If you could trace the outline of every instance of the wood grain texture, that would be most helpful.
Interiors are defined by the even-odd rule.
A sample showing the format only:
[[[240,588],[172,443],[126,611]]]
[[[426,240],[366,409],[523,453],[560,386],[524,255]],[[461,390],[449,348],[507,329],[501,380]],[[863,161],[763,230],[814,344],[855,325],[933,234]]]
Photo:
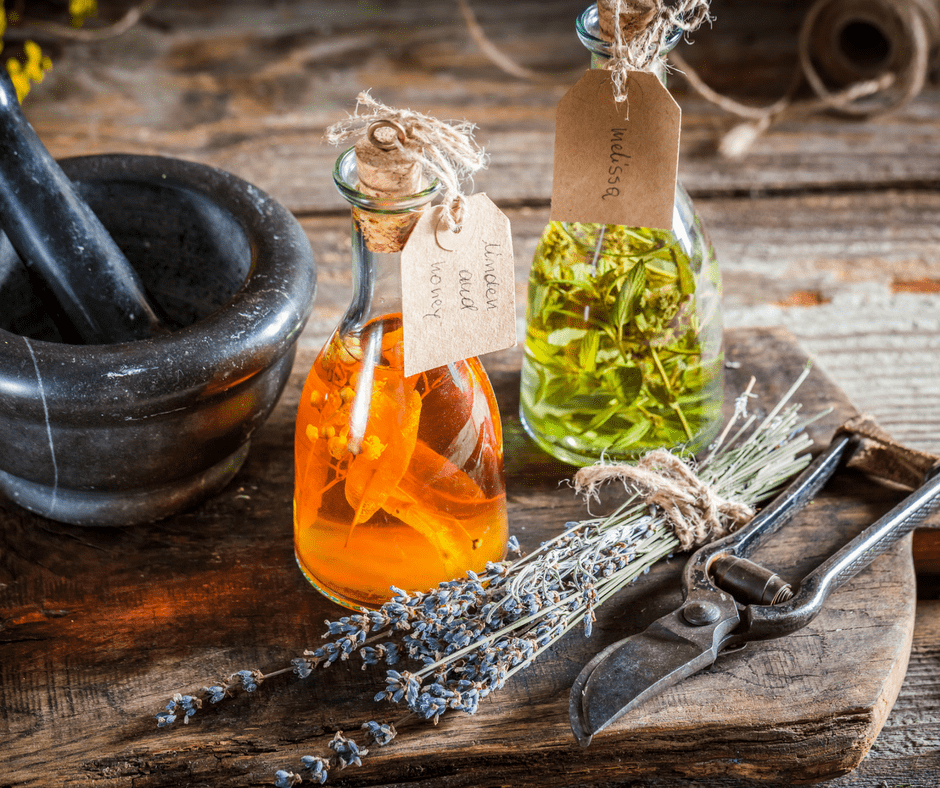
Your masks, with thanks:
[[[171,695],[242,667],[277,668],[321,635],[320,620],[336,612],[310,591],[294,568],[289,536],[290,457],[283,454],[295,395],[289,392],[274,421],[258,435],[247,465],[234,485],[199,510],[146,530],[86,531],[42,521],[4,505],[0,515],[0,785],[270,785],[272,772],[339,727],[359,724],[367,675],[346,666],[308,683],[286,680],[207,712],[192,727],[157,732],[151,716]],[[26,112],[55,156],[122,151],[176,156],[221,166],[267,190],[299,216],[318,256],[320,289],[301,345],[308,360],[335,324],[350,298],[348,216],[329,179],[336,151],[321,143],[324,128],[352,109],[355,93],[370,86],[382,101],[477,123],[492,166],[475,184],[504,206],[513,222],[520,331],[529,262],[549,212],[554,105],[587,63],[572,26],[584,0],[470,0],[484,29],[509,56],[551,77],[539,85],[507,77],[481,54],[462,25],[454,2],[349,3],[345,0],[232,0],[165,0],[122,37],[86,44],[42,42],[56,66],[26,101]],[[940,453],[940,155],[940,93],[935,76],[920,97],[902,112],[862,123],[828,115],[789,119],[763,134],[745,159],[728,162],[714,153],[718,137],[737,121],[690,94],[679,74],[669,82],[684,111],[680,174],[714,239],[725,279],[726,323],[740,336],[764,326],[784,326],[859,410],[871,411],[895,438]],[[564,726],[561,696],[587,654],[570,645],[505,689],[506,717],[491,710],[412,733],[372,768],[342,772],[338,784],[391,786],[582,785],[640,788],[745,788],[770,777],[776,764],[799,770],[808,742],[832,742],[817,753],[815,777],[836,775],[858,761],[880,724],[903,662],[883,681],[881,710],[851,705],[853,688],[828,685],[827,667],[871,644],[864,626],[851,628],[797,671],[796,689],[829,688],[832,719],[815,727],[787,716],[792,650],[777,643],[730,661],[731,701],[720,673],[697,676],[699,692],[671,697],[686,706],[650,709],[653,718],[611,734],[624,747],[583,751],[553,738]],[[936,646],[940,617],[938,568],[928,560],[931,531],[920,531],[917,615],[907,676],[881,734],[855,771],[827,783],[837,788],[933,787],[940,784],[940,664]],[[810,0],[712,0],[716,24],[698,31],[683,53],[712,86],[757,106],[781,96],[795,62],[795,36]],[[515,528],[525,543],[548,521],[578,515],[582,507],[553,486],[566,469],[520,451],[518,423],[507,425]],[[709,727],[710,717],[751,694],[785,710],[736,739]],[[908,588],[908,563],[892,553],[846,590],[845,607],[870,589]],[[511,353],[488,358],[508,412],[514,414]],[[605,621],[597,636],[613,639],[654,611],[641,609]],[[644,579],[651,599],[676,592],[672,566]],[[890,502],[866,487],[861,519],[876,517]],[[911,611],[885,602],[875,612],[896,627]],[[132,0],[101,0],[102,16],[117,19]],[[891,660],[890,649],[874,656],[876,666]],[[532,734],[545,719],[553,736]]]
[[[247,178],[298,213],[344,209],[328,177],[336,152],[322,141],[324,128],[354,109],[354,95],[367,88],[388,105],[407,106],[444,118],[468,118],[479,125],[478,138],[492,156],[493,167],[477,177],[476,187],[501,203],[546,204],[550,198],[555,104],[589,62],[574,34],[574,19],[585,4],[576,0],[504,3],[476,0],[473,4],[488,35],[510,57],[549,76],[545,83],[530,83],[505,75],[481,54],[464,27],[456,3],[409,1],[351,6],[343,0],[302,0],[273,4],[242,0],[224,4],[165,0],[128,34],[102,44],[69,46],[26,109],[41,138],[56,156],[123,150],[177,156],[218,166]],[[761,138],[745,160],[727,161],[714,156],[718,136],[737,121],[691,95],[678,75],[670,83],[683,107],[681,179],[694,196],[881,187],[934,189],[940,178],[935,119],[940,112],[940,91],[930,85],[915,103],[896,115],[862,123],[834,116],[786,119]],[[797,60],[793,35],[808,4],[738,2],[715,2],[716,26],[696,32],[694,46],[684,45],[683,52],[712,84],[754,104],[768,103],[782,94]]]
[[[314,354],[303,351],[287,394],[255,441],[246,466],[221,496],[190,512],[147,527],[98,530],[53,524],[6,504],[0,505],[0,666],[1,786],[265,785],[278,767],[297,765],[300,755],[322,750],[334,730],[351,731],[381,712],[370,699],[381,683],[382,671],[362,672],[355,663],[340,663],[304,681],[289,677],[200,713],[192,724],[158,731],[153,717],[175,691],[190,691],[241,668],[277,669],[320,639],[323,621],[342,612],[310,588],[294,564],[291,545],[292,431],[298,391]],[[476,716],[444,718],[439,726],[417,725],[360,769],[343,772],[339,785],[457,786],[512,782],[548,786],[658,775],[736,775],[758,780],[816,780],[842,774],[856,767],[878,735],[904,674],[913,626],[915,591],[909,545],[895,547],[836,594],[813,626],[784,640],[750,646],[654,700],[637,715],[599,735],[586,753],[577,746],[568,728],[567,693],[578,670],[596,650],[642,627],[677,604],[681,558],[663,563],[602,610],[590,641],[575,632],[486,703]],[[511,527],[529,549],[585,510],[561,482],[572,470],[538,454],[518,426],[518,352],[495,354],[489,363],[505,423]],[[897,500],[897,494],[847,474],[756,556],[794,581]],[[788,334],[772,330],[743,330],[729,334],[729,394],[738,391],[756,374],[762,403],[774,403],[806,362]],[[822,442],[853,409],[822,372],[815,372],[799,397],[809,413],[833,405],[836,410],[813,429]]]

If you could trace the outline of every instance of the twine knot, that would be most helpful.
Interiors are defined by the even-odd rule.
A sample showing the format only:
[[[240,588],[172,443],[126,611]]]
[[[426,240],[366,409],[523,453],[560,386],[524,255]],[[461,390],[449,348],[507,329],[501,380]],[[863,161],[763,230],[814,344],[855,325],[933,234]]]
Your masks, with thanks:
[[[628,75],[629,70],[651,71],[677,32],[688,34],[696,30],[706,21],[710,21],[709,0],[678,0],[668,7],[663,0],[598,0],[598,13],[611,13],[609,24],[602,23],[602,30],[610,26],[612,36],[611,57],[606,66],[611,72],[615,101],[620,104],[626,100]]]
[[[646,455],[634,465],[622,464],[600,464],[583,468],[576,473],[573,480],[575,491],[589,498],[598,498],[598,487],[609,480],[618,479],[635,490],[647,504],[659,507],[670,521],[683,550],[698,547],[726,535],[749,522],[756,512],[748,505],[722,497],[700,479],[686,463],[666,450],[658,449]]]
[[[430,177],[440,182],[444,208],[444,219],[451,231],[458,231],[464,194],[461,183],[486,166],[487,156],[473,138],[474,124],[467,121],[445,122],[409,109],[396,109],[382,104],[365,91],[358,95],[355,113],[344,120],[331,125],[326,130],[326,140],[334,145],[351,138],[361,136],[376,122],[402,132],[388,135],[386,144],[401,152],[409,161],[417,163]]]

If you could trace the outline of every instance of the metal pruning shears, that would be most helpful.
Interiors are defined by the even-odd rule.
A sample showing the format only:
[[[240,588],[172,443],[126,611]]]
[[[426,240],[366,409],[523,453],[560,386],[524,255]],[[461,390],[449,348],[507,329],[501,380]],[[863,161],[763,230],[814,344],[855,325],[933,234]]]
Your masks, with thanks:
[[[646,630],[615,643],[598,653],[583,669],[574,683],[569,700],[570,724],[579,743],[586,748],[595,734],[640,704],[687,677],[713,664],[721,652],[757,640],[773,639],[798,631],[816,618],[830,594],[922,522],[940,503],[940,463],[934,466],[918,489],[816,568],[799,583],[796,592],[774,573],[747,558],[761,541],[786,523],[821,490],[842,462],[856,449],[856,437],[839,434],[828,447],[795,481],[744,528],[702,548],[692,555],[683,572],[683,603],[678,609],[654,622]]]

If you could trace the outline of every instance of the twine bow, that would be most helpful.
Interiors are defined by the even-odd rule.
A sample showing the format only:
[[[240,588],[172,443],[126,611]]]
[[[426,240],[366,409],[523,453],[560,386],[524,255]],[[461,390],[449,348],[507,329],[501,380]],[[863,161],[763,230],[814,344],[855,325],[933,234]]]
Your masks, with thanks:
[[[576,473],[573,480],[575,491],[589,498],[596,497],[598,488],[607,481],[617,479],[635,488],[646,504],[660,507],[671,522],[683,550],[700,546],[729,533],[750,521],[755,513],[751,507],[739,502],[723,498],[700,479],[686,463],[666,450],[658,449],[646,455],[634,465],[620,464],[600,464],[583,468]]]
[[[356,112],[345,120],[329,126],[326,131],[326,140],[334,145],[351,138],[361,136],[373,122],[382,121],[396,124],[404,131],[404,135],[391,138],[390,143],[411,160],[419,163],[426,173],[440,182],[444,208],[444,218],[450,230],[458,232],[461,206],[465,199],[461,183],[486,166],[487,156],[473,138],[474,124],[467,121],[445,122],[409,109],[397,109],[381,104],[366,91],[358,94]]]

